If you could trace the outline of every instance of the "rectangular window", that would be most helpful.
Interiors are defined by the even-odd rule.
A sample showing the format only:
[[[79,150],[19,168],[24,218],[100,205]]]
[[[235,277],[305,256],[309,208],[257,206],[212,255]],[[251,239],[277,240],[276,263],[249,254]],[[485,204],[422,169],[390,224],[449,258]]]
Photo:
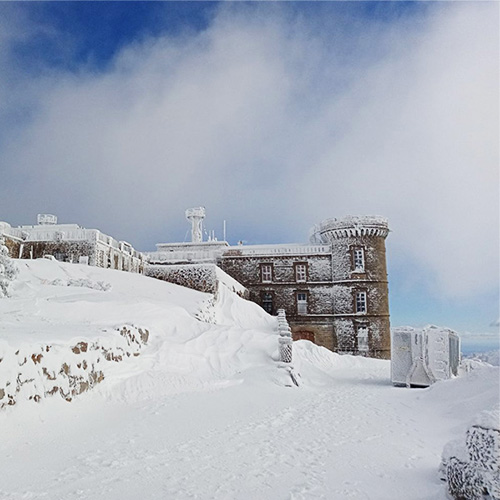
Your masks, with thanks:
[[[307,278],[307,265],[305,264],[295,264],[295,277],[297,282],[306,282]]]
[[[361,247],[355,247],[353,250],[353,257],[354,271],[363,272],[364,272],[365,268],[364,249]]]
[[[104,267],[104,251],[102,250],[98,250],[98,256],[97,261],[98,259],[97,266],[100,267]]]
[[[355,299],[355,303],[356,313],[366,313],[367,311],[367,300],[366,293],[367,292],[364,291],[360,292],[356,292]]]
[[[300,314],[307,314],[307,293],[302,292],[298,292],[297,295],[297,313]]]
[[[53,255],[56,260],[62,262],[66,262],[67,260],[67,255],[61,252],[55,252]]]
[[[357,343],[358,351],[361,352],[366,352],[369,350],[368,339],[368,327],[366,326],[359,326],[357,330]]]
[[[273,274],[272,264],[264,264],[262,265],[261,266],[261,281],[264,282],[272,282]]]
[[[273,314],[273,295],[270,293],[264,293],[262,296],[262,306],[264,310],[270,314]]]

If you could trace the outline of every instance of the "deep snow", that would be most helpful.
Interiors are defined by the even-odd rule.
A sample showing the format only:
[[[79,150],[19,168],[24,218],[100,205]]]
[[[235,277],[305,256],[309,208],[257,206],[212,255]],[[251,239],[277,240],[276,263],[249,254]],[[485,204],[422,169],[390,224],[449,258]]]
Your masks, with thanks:
[[[0,498],[12,499],[238,499],[445,499],[445,487],[437,475],[441,453],[446,442],[461,435],[480,411],[493,408],[499,400],[499,369],[479,364],[467,375],[418,390],[391,387],[389,362],[334,354],[305,341],[294,342],[294,369],[300,375],[301,387],[290,386],[286,372],[275,360],[278,349],[277,321],[259,308],[222,288],[214,305],[211,296],[138,275],[43,260],[17,262],[21,272],[9,299],[0,300],[0,341],[4,350],[16,349],[20,343],[73,344],[81,340],[113,340],[120,325],[131,324],[149,329],[151,338],[139,356],[108,365],[104,382],[69,403],[56,396],[39,402],[24,401],[0,411]]]

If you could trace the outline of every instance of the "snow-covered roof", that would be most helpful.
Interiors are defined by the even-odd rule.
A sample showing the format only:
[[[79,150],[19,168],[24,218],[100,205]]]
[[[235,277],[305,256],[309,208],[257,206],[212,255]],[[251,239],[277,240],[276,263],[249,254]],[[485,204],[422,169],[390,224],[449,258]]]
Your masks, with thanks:
[[[25,225],[13,227],[9,224],[4,222],[0,222],[0,233],[28,242],[45,242],[57,240],[62,241],[86,241],[93,242],[97,241],[116,249],[138,256],[140,252],[136,251],[131,244],[125,241],[119,241],[112,237],[103,233],[96,229],[87,229],[73,223],[66,224],[44,223],[33,225]],[[51,214],[41,214],[45,216]]]
[[[230,245],[225,241],[206,241],[204,242],[188,242],[166,243],[160,243],[156,244],[157,250],[160,251],[177,251],[183,249],[191,251],[195,251],[199,250],[203,251],[207,249],[212,249],[224,247],[228,247]]]

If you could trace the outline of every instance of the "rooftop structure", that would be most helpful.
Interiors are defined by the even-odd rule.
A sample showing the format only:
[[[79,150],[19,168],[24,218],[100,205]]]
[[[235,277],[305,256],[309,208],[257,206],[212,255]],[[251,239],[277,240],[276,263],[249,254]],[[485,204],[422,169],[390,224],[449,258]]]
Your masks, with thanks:
[[[202,242],[202,223],[205,216],[205,207],[196,207],[194,208],[190,208],[185,211],[186,218],[191,222],[192,226],[191,234],[192,236],[192,243],[198,243]]]

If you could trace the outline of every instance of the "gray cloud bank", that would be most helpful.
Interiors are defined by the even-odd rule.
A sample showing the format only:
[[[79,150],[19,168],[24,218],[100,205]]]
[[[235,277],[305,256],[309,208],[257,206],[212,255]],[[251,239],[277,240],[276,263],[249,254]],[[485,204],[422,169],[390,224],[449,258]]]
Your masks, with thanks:
[[[209,28],[203,33],[148,39],[124,48],[106,70],[97,72],[84,67],[79,73],[47,69],[34,76],[13,67],[8,57],[9,43],[21,35],[14,22],[0,24],[0,123],[3,129],[0,145],[0,218],[15,224],[32,222],[37,212],[57,213],[61,220],[99,228],[146,250],[156,242],[182,238],[187,227],[182,211],[189,206],[206,205],[213,229],[227,219],[230,238],[254,242],[305,241],[310,226],[326,217],[366,213],[381,214],[390,218],[392,255],[399,261],[425,271],[432,287],[449,297],[477,295],[498,287],[498,4],[441,4],[418,16],[395,23],[365,22],[342,15],[324,20],[289,14],[284,6],[224,6]],[[25,25],[21,36],[31,36]]]

